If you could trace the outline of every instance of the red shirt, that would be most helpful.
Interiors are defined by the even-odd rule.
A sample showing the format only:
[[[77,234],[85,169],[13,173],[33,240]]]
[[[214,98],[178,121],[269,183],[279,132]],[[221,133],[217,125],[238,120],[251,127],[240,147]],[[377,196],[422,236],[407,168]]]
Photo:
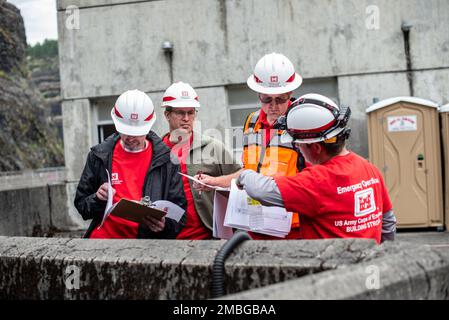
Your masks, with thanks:
[[[322,165],[317,165],[306,168],[295,176],[274,178],[280,190],[287,211],[299,212],[301,234],[304,239],[340,238],[372,238],[381,243],[382,215],[393,208],[382,177],[378,169],[362,157],[351,152],[347,155],[334,157]]]
[[[186,239],[195,240],[212,239],[212,233],[202,222],[194,206],[194,201],[190,185],[189,179],[183,176],[182,177],[187,203],[187,209],[186,213],[187,219],[186,224],[177,236],[177,239]],[[193,135],[188,143],[178,144],[172,144],[169,139],[171,135],[167,134],[163,139],[164,142],[178,158],[181,165],[181,172],[187,175],[187,170],[186,159],[190,152],[190,147],[193,141]]]
[[[113,153],[112,161],[111,180],[112,187],[116,190],[113,199],[113,204],[123,198],[140,201],[142,197],[144,182],[147,173],[151,163],[152,155],[152,143],[148,141],[146,149],[140,152],[133,153],[125,150],[119,140],[116,144]],[[100,229],[95,228],[90,237],[91,238],[117,239],[124,238],[137,238],[138,223],[110,215],[109,215]]]
[[[273,128],[272,124],[268,122],[266,113],[261,108],[259,116],[259,120],[262,124],[263,136],[264,146],[267,146],[271,139],[278,130]]]

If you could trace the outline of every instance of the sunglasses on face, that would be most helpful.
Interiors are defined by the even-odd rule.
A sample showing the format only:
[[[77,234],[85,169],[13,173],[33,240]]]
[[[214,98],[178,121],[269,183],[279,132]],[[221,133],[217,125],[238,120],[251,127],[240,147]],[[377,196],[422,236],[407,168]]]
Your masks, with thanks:
[[[288,94],[286,95],[274,98],[275,104],[281,104],[285,103],[289,100],[290,96]],[[267,104],[271,104],[273,100],[273,97],[265,95],[259,94],[259,98],[262,103]]]

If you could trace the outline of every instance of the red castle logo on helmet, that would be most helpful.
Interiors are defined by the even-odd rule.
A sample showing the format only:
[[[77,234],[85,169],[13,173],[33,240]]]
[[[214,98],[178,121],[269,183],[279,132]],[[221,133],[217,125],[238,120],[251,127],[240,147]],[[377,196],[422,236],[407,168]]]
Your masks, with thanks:
[[[138,120],[138,114],[136,113],[131,113],[131,118],[130,116],[131,120]]]
[[[181,93],[182,97],[189,97],[189,95],[188,91],[182,91]]]
[[[272,82],[278,82],[278,76],[271,76],[270,78],[270,82],[274,83]]]

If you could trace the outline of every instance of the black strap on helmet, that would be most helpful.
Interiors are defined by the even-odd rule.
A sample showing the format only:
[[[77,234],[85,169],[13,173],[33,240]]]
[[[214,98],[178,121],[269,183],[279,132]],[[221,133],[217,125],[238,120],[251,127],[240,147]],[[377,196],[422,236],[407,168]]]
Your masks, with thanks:
[[[349,139],[351,131],[351,129],[350,128],[346,128],[343,132],[339,134],[339,138],[340,137],[345,140]]]
[[[273,125],[273,129],[281,130],[285,130],[287,129],[286,118],[287,120],[286,115],[285,115],[278,117],[274,124]],[[287,113],[288,115],[288,112]]]
[[[337,124],[335,124],[339,127],[346,127],[347,124],[351,115],[351,110],[349,106],[341,106],[340,109],[339,114],[336,120],[337,120]]]
[[[307,103],[323,106],[331,111],[335,118],[335,124],[328,129],[322,132],[296,132],[288,128],[285,119],[285,126],[287,131],[295,140],[309,139],[324,138],[331,132],[338,128],[345,128],[349,120],[351,114],[351,110],[349,106],[342,106],[338,109],[324,102],[318,100],[310,99],[301,99],[294,105],[296,106]],[[349,130],[347,135],[349,138],[350,129]]]

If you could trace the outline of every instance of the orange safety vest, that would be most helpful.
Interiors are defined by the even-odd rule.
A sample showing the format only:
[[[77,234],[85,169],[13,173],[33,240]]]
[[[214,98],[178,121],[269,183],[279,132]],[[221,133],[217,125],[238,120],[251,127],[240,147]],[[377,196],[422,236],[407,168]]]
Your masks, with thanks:
[[[295,175],[305,167],[305,160],[301,153],[294,148],[292,142],[282,142],[280,139],[285,130],[277,130],[266,146],[264,142],[262,123],[259,119],[260,110],[250,114],[245,123],[243,141],[243,157],[242,161],[245,169],[250,169],[260,173],[266,176],[291,176]],[[299,216],[295,212],[292,219],[292,228],[299,228]]]

